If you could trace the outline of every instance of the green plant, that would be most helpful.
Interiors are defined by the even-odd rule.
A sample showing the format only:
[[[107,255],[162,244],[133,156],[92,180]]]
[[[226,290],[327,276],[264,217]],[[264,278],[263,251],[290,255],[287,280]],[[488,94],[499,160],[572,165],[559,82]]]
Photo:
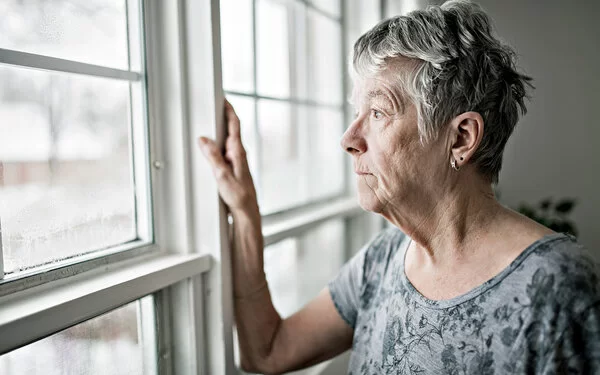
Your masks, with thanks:
[[[540,201],[537,205],[532,205],[523,203],[518,207],[518,212],[557,232],[564,232],[577,236],[577,229],[573,221],[568,216],[577,203],[575,199],[567,198],[555,202],[552,198],[547,198]]]

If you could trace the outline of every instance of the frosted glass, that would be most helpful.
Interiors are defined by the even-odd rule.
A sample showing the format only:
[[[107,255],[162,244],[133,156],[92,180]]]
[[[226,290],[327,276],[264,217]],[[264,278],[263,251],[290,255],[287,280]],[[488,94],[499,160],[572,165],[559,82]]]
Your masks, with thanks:
[[[0,374],[55,375],[93,375],[100,374],[123,375],[131,375],[144,374],[144,366],[154,366],[154,364],[144,364],[142,332],[138,331],[138,321],[139,317],[138,300],[108,313],[72,327],[33,343],[0,356]]]
[[[129,83],[122,81],[10,67],[0,67],[0,176],[0,218],[2,226],[2,242],[6,272],[14,272],[127,242],[137,237],[132,163],[131,154]]]
[[[0,13],[2,17],[0,24],[0,48],[16,50],[122,69],[128,69],[127,17],[125,0],[88,0],[82,1],[60,0],[47,1],[37,0],[1,0],[0,5]],[[138,35],[137,30],[131,35]],[[129,16],[137,17],[135,13]]]

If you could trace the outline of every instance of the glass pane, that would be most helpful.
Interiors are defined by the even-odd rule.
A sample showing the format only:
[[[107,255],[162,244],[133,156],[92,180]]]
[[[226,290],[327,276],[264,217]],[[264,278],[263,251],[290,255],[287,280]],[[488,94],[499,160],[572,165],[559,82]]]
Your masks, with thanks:
[[[331,15],[339,17],[341,12],[340,13],[341,9],[340,0],[310,0],[310,1],[313,5],[319,9],[324,11]],[[378,1],[377,4],[379,3]]]
[[[221,33],[222,53],[223,75],[223,86],[225,90],[254,93],[253,76],[253,56],[252,3],[250,0],[221,0]]]
[[[326,223],[300,237],[287,239],[266,248],[264,254],[265,271],[274,305],[280,314],[286,317],[291,315],[316,296],[337,273],[343,265],[345,260],[344,243],[344,221],[334,220]]]
[[[283,102],[259,100],[259,123],[261,139],[261,166],[259,198],[263,215],[291,208],[317,200],[341,194],[344,190],[344,153],[339,144],[343,131],[343,111],[313,106],[298,106]]]
[[[100,374],[123,375],[144,374],[144,366],[155,366],[144,362],[143,350],[154,350],[154,348],[144,348],[143,333],[148,334],[139,330],[140,311],[138,307],[139,302],[135,301],[108,313],[72,327],[33,343],[0,356],[0,374],[55,375],[63,374],[92,375]]]
[[[289,24],[288,8],[286,3],[272,0],[257,0],[257,18],[256,22],[257,28],[257,77],[258,93],[261,95],[277,97],[290,97],[290,70],[288,22]]]
[[[340,146],[340,142],[343,131],[343,116],[341,110],[334,110],[325,108],[307,107],[308,117],[305,128],[309,131],[307,135],[306,154],[308,159],[303,177],[307,185],[310,200],[316,200],[342,193],[344,189],[344,152]]]
[[[256,130],[254,125],[255,121],[255,100],[251,98],[234,95],[227,95],[227,98],[233,106],[241,122],[241,132],[242,142],[246,150],[248,160],[251,173],[254,179],[256,185],[258,182],[257,178],[258,174],[258,150],[256,136]]]
[[[307,193],[303,180],[303,161],[300,148],[301,140],[297,133],[299,128],[296,122],[298,118],[292,114],[296,111],[296,107],[284,102],[260,100],[258,105],[261,157],[261,163],[259,201],[262,214],[270,213],[292,207],[307,201]]]
[[[0,4],[0,13],[2,17],[0,24],[0,48],[10,49],[123,69],[128,69],[127,16],[125,0],[88,0],[84,1],[62,0],[47,1],[37,0],[2,0]]]
[[[136,238],[134,191],[131,162],[129,83],[123,81],[0,66],[0,161],[2,165],[0,183],[0,209],[2,224],[2,242],[7,272],[28,268],[130,241]]]
[[[309,99],[319,102],[341,105],[344,99],[342,79],[345,67],[342,63],[342,51],[341,28],[339,24],[313,11],[308,11],[308,65],[309,85]]]

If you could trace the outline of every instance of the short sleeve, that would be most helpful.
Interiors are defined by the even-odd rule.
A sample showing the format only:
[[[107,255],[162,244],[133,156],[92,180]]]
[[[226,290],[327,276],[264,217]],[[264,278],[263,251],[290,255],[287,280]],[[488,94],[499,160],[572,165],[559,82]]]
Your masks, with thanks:
[[[355,327],[357,315],[360,304],[360,297],[362,288],[364,265],[365,258],[368,247],[368,245],[363,248],[348,262],[344,265],[336,277],[328,285],[332,300],[339,314],[353,330]]]
[[[349,262],[344,265],[336,277],[329,284],[329,289],[334,305],[343,319],[354,329],[360,307],[367,305],[373,296],[372,292],[380,278],[376,276],[387,267],[388,256],[393,249],[397,249],[400,242],[405,235],[396,228],[391,228],[381,232],[359,251]]]
[[[582,312],[568,327],[566,327],[558,341],[554,347],[547,362],[543,373],[548,375],[553,374],[600,374],[600,300]]]

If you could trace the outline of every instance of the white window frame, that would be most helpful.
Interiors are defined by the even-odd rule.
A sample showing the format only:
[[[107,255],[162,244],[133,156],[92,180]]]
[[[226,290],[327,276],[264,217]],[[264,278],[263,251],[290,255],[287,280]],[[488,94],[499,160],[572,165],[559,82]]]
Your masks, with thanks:
[[[233,359],[233,304],[227,218],[209,167],[197,149],[196,138],[201,135],[215,137],[222,145],[226,132],[222,116],[223,93],[221,79],[219,0],[201,1],[193,0],[163,1],[143,0],[148,111],[150,178],[152,182],[152,206],[154,221],[154,243],[123,251],[126,247],[116,247],[104,253],[93,253],[71,263],[34,270],[29,274],[0,281],[0,355],[150,294],[154,294],[158,337],[156,357],[158,374],[239,374]],[[298,236],[330,219],[346,220],[346,243],[355,245],[356,226],[371,225],[352,197],[344,196],[331,202],[310,205],[265,217],[263,229],[266,246],[288,237]],[[16,58],[32,67],[59,70],[74,73],[110,75],[128,79],[138,78],[127,72],[54,58],[40,58],[0,49],[0,63]],[[343,42],[347,45],[345,20],[342,16]],[[347,93],[348,80],[346,76],[343,83]],[[342,15],[347,11],[342,0]]]

